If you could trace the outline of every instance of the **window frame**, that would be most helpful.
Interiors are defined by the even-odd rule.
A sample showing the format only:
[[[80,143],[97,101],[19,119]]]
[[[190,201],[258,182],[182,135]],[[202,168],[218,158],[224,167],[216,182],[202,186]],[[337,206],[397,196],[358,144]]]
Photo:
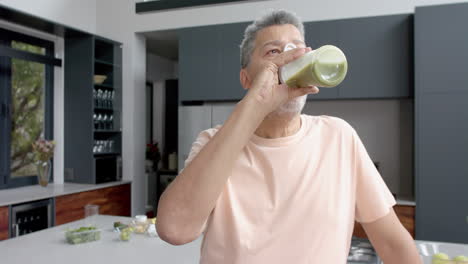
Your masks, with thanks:
[[[11,153],[11,118],[10,114],[11,96],[11,59],[14,58],[40,63],[45,65],[45,88],[44,117],[44,137],[49,140],[53,140],[53,126],[54,118],[53,114],[54,98],[54,67],[62,63],[54,57],[55,46],[54,42],[47,40],[2,28],[0,28],[0,119],[0,131],[3,131],[0,135],[0,189],[5,189],[18,187],[38,184],[37,175],[27,176],[12,179],[10,169],[11,161],[10,157]],[[46,54],[42,55],[13,49],[10,45],[13,40],[45,48]],[[50,181],[53,182],[53,173]],[[53,160],[52,162],[52,173],[53,171]]]

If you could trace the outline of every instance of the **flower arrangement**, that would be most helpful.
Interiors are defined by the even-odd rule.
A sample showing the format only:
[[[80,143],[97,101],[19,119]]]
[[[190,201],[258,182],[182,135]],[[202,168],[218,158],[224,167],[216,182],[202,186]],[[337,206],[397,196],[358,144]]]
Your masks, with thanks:
[[[39,139],[33,143],[32,142],[33,149],[35,152],[35,157],[37,161],[40,161],[45,162],[50,160],[53,156],[54,152],[55,142],[51,140],[46,140],[42,138],[40,139]]]
[[[50,170],[51,166],[50,160],[53,156],[54,152],[55,142],[50,140],[46,140],[42,138],[35,141],[32,145],[36,161],[37,168],[38,174],[38,181],[41,186],[46,187],[48,184],[51,172]]]

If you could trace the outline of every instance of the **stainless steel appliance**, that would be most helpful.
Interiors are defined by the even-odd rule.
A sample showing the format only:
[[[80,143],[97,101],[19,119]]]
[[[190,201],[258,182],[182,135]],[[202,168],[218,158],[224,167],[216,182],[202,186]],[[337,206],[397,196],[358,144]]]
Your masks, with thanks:
[[[11,208],[10,227],[10,231],[11,237],[15,237],[23,235],[51,227],[53,224],[53,212],[52,199],[46,199],[30,202],[14,205]]]

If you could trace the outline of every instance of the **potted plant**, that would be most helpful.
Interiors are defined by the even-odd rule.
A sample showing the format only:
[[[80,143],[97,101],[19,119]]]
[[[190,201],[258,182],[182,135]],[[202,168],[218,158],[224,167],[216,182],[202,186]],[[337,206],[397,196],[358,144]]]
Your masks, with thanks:
[[[50,140],[46,140],[42,138],[32,143],[36,162],[38,177],[38,181],[41,186],[46,187],[49,181],[51,172],[51,159],[54,153],[55,142]]]

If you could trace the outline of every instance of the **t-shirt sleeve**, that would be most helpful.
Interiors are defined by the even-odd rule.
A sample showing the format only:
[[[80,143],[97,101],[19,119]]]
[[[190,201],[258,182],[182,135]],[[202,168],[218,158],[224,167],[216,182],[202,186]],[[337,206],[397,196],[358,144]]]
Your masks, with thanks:
[[[354,165],[356,181],[356,194],[355,217],[356,221],[367,223],[375,221],[389,213],[391,208],[397,203],[369,156],[362,142],[356,132],[353,129],[354,161]]]

